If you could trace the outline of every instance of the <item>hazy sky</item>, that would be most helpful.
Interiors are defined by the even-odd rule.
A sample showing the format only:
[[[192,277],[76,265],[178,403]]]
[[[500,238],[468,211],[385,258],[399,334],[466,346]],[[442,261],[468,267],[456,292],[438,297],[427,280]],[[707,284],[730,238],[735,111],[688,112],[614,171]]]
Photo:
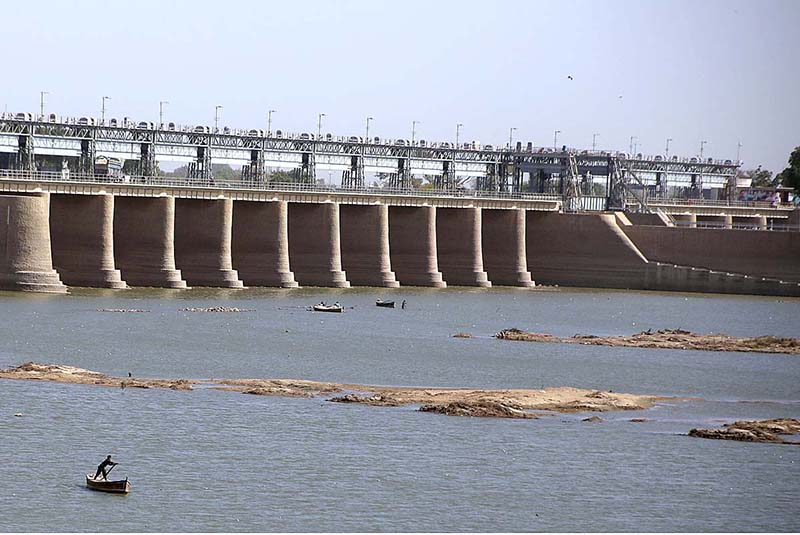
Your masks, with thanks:
[[[46,111],[70,115],[100,115],[101,96],[108,95],[107,116],[157,121],[159,100],[167,100],[164,120],[187,124],[213,124],[214,106],[222,104],[221,125],[245,128],[266,128],[267,109],[275,109],[273,129],[316,132],[317,114],[324,111],[323,132],[362,136],[367,115],[373,116],[371,135],[411,138],[411,120],[418,120],[417,138],[453,141],[457,123],[463,123],[461,139],[501,145],[507,141],[510,127],[516,127],[515,139],[551,147],[555,130],[562,130],[557,144],[590,149],[593,133],[599,134],[597,147],[628,150],[631,136],[637,136],[641,152],[663,155],[666,138],[672,138],[670,153],[696,155],[704,139],[706,156],[734,159],[740,140],[745,168],[760,165],[776,172],[784,167],[791,149],[800,144],[799,1],[491,1],[399,1],[259,2],[229,1],[155,2],[139,0],[124,2],[2,2],[0,22],[0,105],[11,111],[38,112],[40,91],[47,90]]]

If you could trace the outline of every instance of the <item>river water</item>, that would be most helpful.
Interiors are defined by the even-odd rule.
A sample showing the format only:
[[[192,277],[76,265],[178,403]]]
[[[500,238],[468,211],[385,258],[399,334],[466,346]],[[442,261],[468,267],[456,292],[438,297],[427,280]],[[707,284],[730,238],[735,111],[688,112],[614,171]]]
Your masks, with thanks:
[[[647,411],[603,414],[603,423],[582,422],[586,413],[522,420],[456,418],[416,412],[414,406],[396,408],[333,404],[320,399],[263,397],[199,388],[189,393],[0,380],[0,531],[800,531],[800,446],[703,440],[684,436],[694,426],[715,426],[734,420],[800,416],[800,356],[516,343],[491,339],[493,333],[508,326],[563,336],[629,334],[647,329],[674,328],[745,336],[770,335],[800,336],[800,299],[585,290],[533,291],[521,289],[455,290],[253,290],[127,291],[75,290],[68,297],[0,293],[0,368],[32,361],[73,365],[114,375],[163,378],[296,378],[366,384],[497,388],[579,387],[692,398],[664,402]],[[120,464],[111,475],[131,478],[132,494],[120,497],[85,490],[83,478],[110,452]],[[307,312],[304,307],[324,299],[350,306],[342,315]],[[229,306],[253,310],[240,313],[191,313],[181,307]],[[375,308],[375,298],[407,299],[406,310]],[[99,308],[139,308],[149,313],[102,313]],[[455,332],[472,332],[474,339],[452,339]],[[645,423],[629,422],[638,416],[653,420]]]

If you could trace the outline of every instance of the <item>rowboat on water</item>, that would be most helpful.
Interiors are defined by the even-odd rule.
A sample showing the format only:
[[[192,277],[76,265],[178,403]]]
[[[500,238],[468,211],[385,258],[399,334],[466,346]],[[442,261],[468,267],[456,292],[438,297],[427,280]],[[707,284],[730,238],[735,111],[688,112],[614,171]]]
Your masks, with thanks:
[[[95,479],[92,474],[86,474],[86,484],[89,489],[105,492],[126,494],[130,492],[130,483],[127,478],[123,480],[110,481],[102,479]]]
[[[324,303],[320,303],[313,306],[313,310],[319,312],[334,312],[339,313],[343,312],[344,307],[342,307],[339,303],[335,303],[331,305],[328,305]]]
[[[387,301],[381,300],[377,300],[376,302],[376,306],[380,307],[393,308],[395,307],[395,302],[391,300],[385,300]]]

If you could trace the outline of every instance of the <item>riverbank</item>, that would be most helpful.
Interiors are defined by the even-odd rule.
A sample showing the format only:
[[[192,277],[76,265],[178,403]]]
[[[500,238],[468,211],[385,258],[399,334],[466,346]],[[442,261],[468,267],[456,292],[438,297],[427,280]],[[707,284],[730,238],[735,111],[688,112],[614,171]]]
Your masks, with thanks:
[[[800,354],[800,339],[796,338],[771,336],[747,337],[738,338],[724,334],[699,334],[679,329],[650,330],[627,336],[614,336],[576,335],[572,337],[559,337],[547,334],[527,332],[514,328],[502,330],[494,335],[496,339],[531,342],[564,343],[624,347],[693,350],[727,352],[744,352]],[[465,338],[464,333],[460,333],[454,337]]]

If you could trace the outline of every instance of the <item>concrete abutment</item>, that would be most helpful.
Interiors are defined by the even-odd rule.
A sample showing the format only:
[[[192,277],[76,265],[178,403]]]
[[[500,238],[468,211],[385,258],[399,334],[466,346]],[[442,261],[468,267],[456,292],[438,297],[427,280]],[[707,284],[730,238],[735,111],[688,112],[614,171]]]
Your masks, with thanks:
[[[526,230],[526,211],[519,209],[482,209],[482,242],[484,267],[492,284],[510,286],[531,287],[535,285],[527,266],[527,258],[525,238]]]
[[[330,202],[316,203],[295,203],[291,202],[288,208],[289,258],[298,283],[302,285],[343,288],[349,288],[350,284],[346,277],[346,273],[342,270],[339,219],[339,204]]]
[[[233,207],[232,240],[232,262],[244,284],[250,286],[263,286],[289,288],[297,288],[298,284],[290,267],[288,233],[288,203],[284,201],[258,202],[244,201],[235,201]]]
[[[339,205],[342,264],[352,285],[395,288],[400,286],[391,267],[389,233],[389,209],[387,205]]]
[[[437,253],[436,218],[436,208],[428,206],[417,207],[391,206],[389,210],[389,232],[391,264],[401,285],[423,286],[441,288],[447,287],[438,266]]]

